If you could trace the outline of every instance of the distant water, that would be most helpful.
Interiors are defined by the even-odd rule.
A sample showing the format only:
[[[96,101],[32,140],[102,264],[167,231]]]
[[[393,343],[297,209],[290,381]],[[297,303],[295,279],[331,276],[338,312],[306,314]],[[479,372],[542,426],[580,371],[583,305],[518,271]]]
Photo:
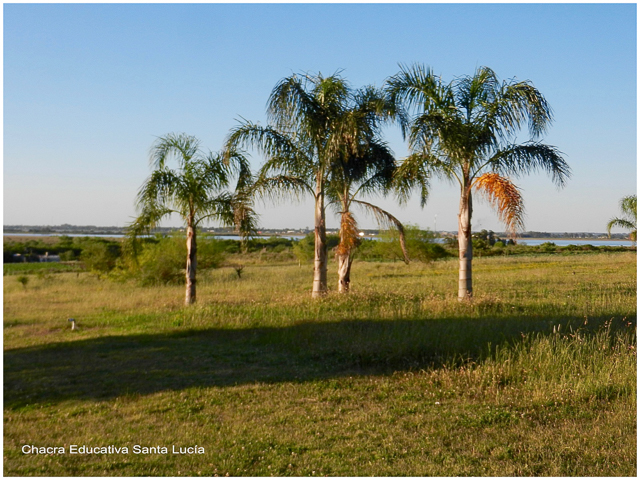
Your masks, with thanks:
[[[9,233],[3,232],[3,236],[36,237],[62,236],[75,237],[98,237],[117,238],[121,238],[125,236],[121,234],[78,234],[56,233],[19,233],[11,232]]]
[[[518,239],[518,244],[534,246],[540,245],[544,243],[551,242],[558,246],[578,245],[609,246],[633,246],[633,242],[626,240],[604,239],[529,239]],[[35,237],[52,236],[87,237],[96,237],[121,238],[125,236],[121,234],[71,234],[49,233],[4,233],[4,236],[31,236]],[[235,235],[211,235],[207,234],[207,236],[213,236],[214,238],[234,240],[240,240],[242,237]],[[278,237],[294,240],[298,240],[304,237],[300,235],[288,236],[280,236]],[[373,237],[369,236],[368,239],[378,240],[378,237]],[[267,236],[254,237],[257,238],[271,238]],[[439,244],[443,239],[435,239]]]
[[[538,245],[549,242],[553,243],[558,246],[578,245],[609,246],[633,246],[633,242],[626,240],[604,239],[530,239],[526,238],[517,240],[518,244],[523,245],[537,246]]]
[[[57,236],[80,237],[90,237],[113,238],[124,238],[125,234],[78,234],[56,233],[12,233],[2,233],[6,237],[14,236],[23,237],[52,237]],[[237,235],[223,235],[199,234],[199,239],[203,236],[232,240],[241,240],[241,237]],[[297,236],[278,236],[279,238],[283,238],[295,240],[303,238],[302,234]],[[272,238],[269,236],[257,236],[256,238]],[[141,235],[142,238],[149,235]]]

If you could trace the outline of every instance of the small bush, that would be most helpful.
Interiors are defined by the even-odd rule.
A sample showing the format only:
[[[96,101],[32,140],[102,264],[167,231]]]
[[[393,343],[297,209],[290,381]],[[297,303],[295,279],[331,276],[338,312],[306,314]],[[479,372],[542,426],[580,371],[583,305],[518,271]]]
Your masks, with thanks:
[[[538,250],[541,252],[547,253],[551,253],[556,252],[556,244],[552,242],[544,242],[538,246]]]
[[[121,252],[121,248],[119,244],[111,242],[107,242],[93,241],[84,247],[80,258],[83,262],[88,270],[101,273],[108,273],[115,267],[116,261],[119,257]]]
[[[294,255],[298,260],[300,262],[304,263],[313,261],[315,245],[315,233],[310,233],[299,240],[292,242],[292,248]],[[327,237],[327,247],[329,251],[336,247],[339,243],[339,235],[335,234],[329,234]]]
[[[416,226],[405,226],[405,242],[409,258],[413,261],[417,261],[426,263],[449,256],[446,250],[442,245],[435,243],[436,237],[434,233],[428,230],[421,230]],[[389,260],[400,261],[404,259],[399,240],[399,232],[396,230],[381,231],[380,240],[369,240],[361,242],[358,252],[358,256],[365,260]]]
[[[186,246],[175,237],[163,239],[157,243],[148,243],[144,245],[138,259],[138,278],[141,284],[145,286],[180,283],[184,281],[184,272],[186,260]]]
[[[66,250],[68,251],[61,252],[60,255],[60,260],[64,262],[76,260],[76,256],[73,250]]]

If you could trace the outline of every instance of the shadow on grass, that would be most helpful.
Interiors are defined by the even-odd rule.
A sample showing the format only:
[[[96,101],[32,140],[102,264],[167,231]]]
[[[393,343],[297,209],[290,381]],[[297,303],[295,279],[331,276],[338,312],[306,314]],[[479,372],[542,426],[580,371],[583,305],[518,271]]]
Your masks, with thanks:
[[[4,407],[15,409],[72,399],[104,400],[125,394],[143,394],[194,387],[226,386],[259,382],[301,382],[348,375],[386,374],[394,371],[436,367],[485,358],[489,353],[488,345],[520,342],[524,333],[537,332],[551,335],[553,322],[548,320],[519,318],[502,320],[453,318],[438,320],[350,321],[318,323],[306,323],[280,328],[212,329],[177,331],[162,334],[113,336],[34,347],[8,350],[4,352]],[[564,328],[582,326],[583,318],[563,320]],[[589,318],[589,328],[596,328],[609,318],[595,319]]]

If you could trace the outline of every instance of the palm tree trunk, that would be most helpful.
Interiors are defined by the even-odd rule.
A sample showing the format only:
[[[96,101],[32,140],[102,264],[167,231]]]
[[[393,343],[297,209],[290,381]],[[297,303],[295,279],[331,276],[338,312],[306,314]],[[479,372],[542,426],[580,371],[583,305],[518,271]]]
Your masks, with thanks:
[[[327,291],[327,254],[326,231],[323,182],[319,175],[318,177],[315,200],[315,225],[314,238],[315,242],[314,263],[314,272],[312,294],[312,298],[318,298],[326,295]]]
[[[348,293],[350,284],[350,271],[353,260],[353,258],[350,253],[339,254],[338,256],[338,293]]]
[[[196,302],[196,276],[197,260],[196,255],[197,251],[196,238],[196,231],[190,218],[187,227],[187,238],[186,242],[187,250],[186,277],[186,284],[185,305],[190,305]]]
[[[338,269],[338,293],[348,293],[350,285],[350,271],[353,260],[353,251],[356,245],[357,237],[357,229],[355,220],[349,210],[349,203],[344,199],[348,198],[348,191],[345,190],[342,205],[342,211],[340,225],[340,242],[337,249]]]
[[[464,186],[461,195],[458,226],[459,266],[458,300],[463,301],[471,299],[472,295],[472,245],[471,228],[472,204],[470,187]]]

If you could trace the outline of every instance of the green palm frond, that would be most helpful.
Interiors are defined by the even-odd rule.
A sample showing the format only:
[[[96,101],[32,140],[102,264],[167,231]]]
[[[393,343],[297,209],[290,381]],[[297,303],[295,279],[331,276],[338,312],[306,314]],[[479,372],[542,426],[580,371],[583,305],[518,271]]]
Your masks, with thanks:
[[[165,207],[154,205],[149,205],[142,209],[138,217],[128,226],[127,231],[129,235],[135,237],[147,234],[150,234],[150,232],[153,228],[157,227],[161,220],[174,213],[179,213],[174,210]]]
[[[225,225],[234,225],[233,194],[230,192],[224,191],[212,198],[208,198],[199,204],[198,213],[196,224],[205,223],[211,220],[218,220]]]
[[[633,222],[626,219],[614,218],[607,223],[607,228],[609,235],[612,228],[621,228],[631,230],[635,230],[637,225]]]
[[[536,170],[544,170],[550,175],[558,187],[563,187],[571,174],[571,170],[569,166],[563,158],[561,152],[555,147],[534,142],[529,142],[519,145],[509,145],[495,153],[488,163],[493,171],[505,175],[511,175],[518,176],[529,173]]]
[[[266,198],[275,203],[283,200],[289,196],[299,199],[306,194],[315,195],[314,190],[308,182],[301,178],[293,176],[280,175],[268,177],[259,176],[253,186],[254,193],[261,197]]]
[[[406,244],[404,232],[404,227],[400,221],[396,217],[379,207],[368,202],[354,199],[352,202],[364,208],[365,211],[373,215],[379,225],[385,228],[395,228],[398,230],[399,234],[400,245],[403,253],[405,263],[408,264],[409,260],[408,254],[406,248]]]
[[[155,170],[139,190],[136,199],[136,205],[141,210],[147,209],[152,211],[152,207],[157,205],[164,206],[169,200],[174,197],[181,181],[178,175],[171,170],[165,168],[163,169]]]
[[[249,192],[251,191],[253,183],[255,180],[254,175],[251,169],[251,165],[246,155],[235,149],[230,151],[225,151],[217,156],[219,162],[223,164],[237,179],[236,187],[236,191],[242,190]]]
[[[181,166],[193,158],[201,155],[200,148],[200,141],[196,138],[183,133],[179,134],[171,133],[157,139],[150,150],[150,165],[154,168],[163,168],[169,159],[173,157],[178,161]]]
[[[256,148],[266,159],[265,163],[261,169],[260,175],[265,176],[282,173],[287,173],[306,178],[312,177],[316,167],[316,161],[311,146],[300,141],[296,141],[299,137],[286,134],[271,126],[263,127],[245,120],[240,126],[233,128],[227,139],[224,153],[228,157],[239,148]]]
[[[425,158],[426,155],[416,154],[412,154],[401,163],[394,174],[393,183],[398,200],[402,204],[406,204],[413,190],[418,189],[420,196],[420,204],[423,209],[428,199],[431,173],[431,166],[439,160],[435,157]],[[434,170],[439,173],[441,170]]]
[[[386,90],[389,100],[393,104],[404,140],[409,138],[413,121],[412,112],[418,111],[422,112],[436,110],[453,111],[455,108],[454,97],[449,85],[443,84],[440,78],[435,75],[430,68],[419,64],[408,66],[400,64],[401,71],[386,81]]]
[[[620,207],[624,215],[628,217],[633,219],[634,223],[637,219],[637,195],[631,195],[622,198],[620,202]]]
[[[525,81],[508,84],[504,84],[500,93],[500,97],[504,98],[504,103],[506,103],[506,107],[502,107],[500,114],[508,119],[508,122],[503,122],[503,124],[509,124],[513,129],[515,135],[515,130],[520,128],[522,122],[528,121],[530,134],[533,139],[540,137],[547,129],[553,119],[552,109],[546,100],[538,90],[528,81]]]

